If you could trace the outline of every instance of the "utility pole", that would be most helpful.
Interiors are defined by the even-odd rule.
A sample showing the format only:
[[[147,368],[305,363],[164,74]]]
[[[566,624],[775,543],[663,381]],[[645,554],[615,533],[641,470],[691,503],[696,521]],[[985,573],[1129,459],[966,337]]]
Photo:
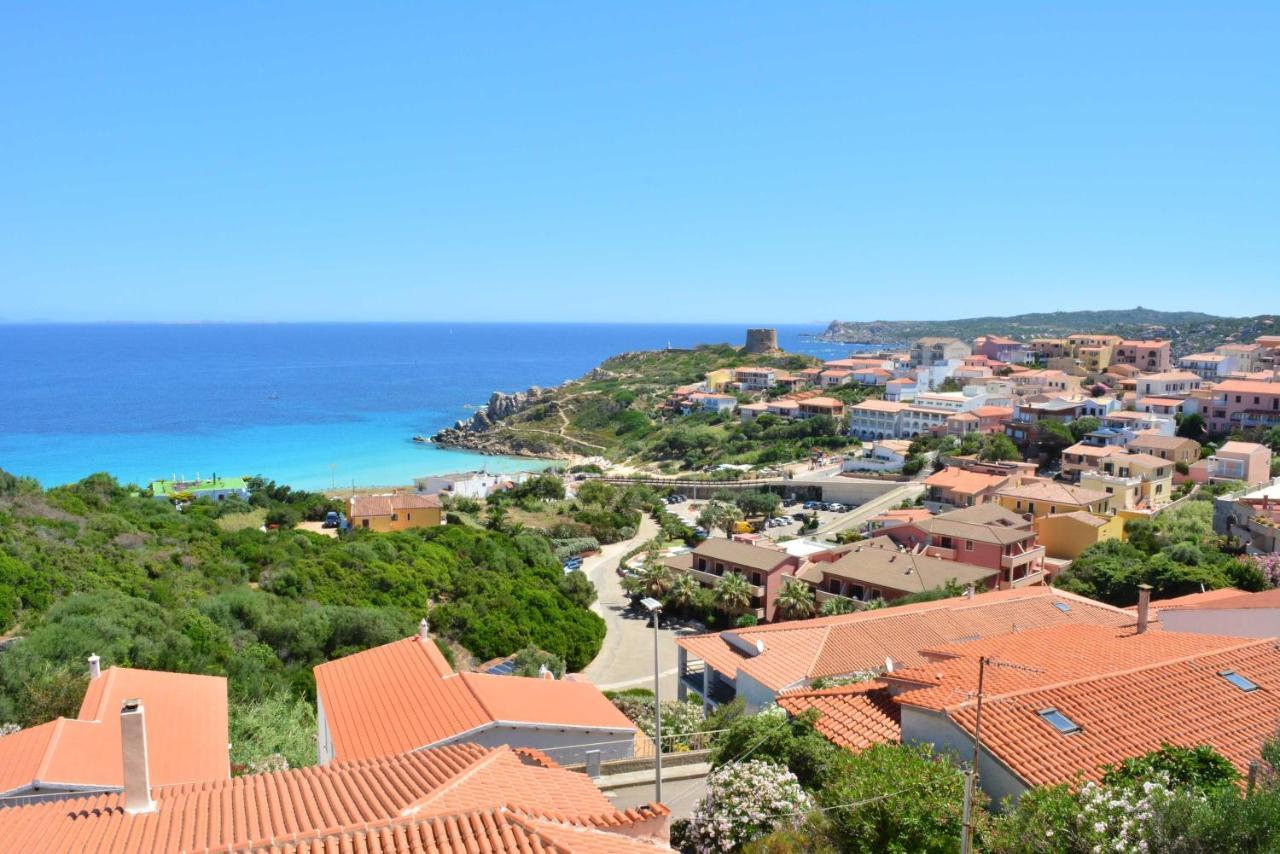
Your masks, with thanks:
[[[642,600],[642,604],[652,616],[654,629],[654,686],[655,704],[654,708],[655,720],[655,802],[662,803],[662,752],[661,707],[659,658],[659,627],[661,608],[661,602],[651,597],[647,597]]]
[[[975,716],[974,747],[971,767],[966,777],[963,806],[961,854],[972,854],[973,821],[973,810],[978,778],[978,770],[981,742],[981,720],[985,667],[988,662],[987,657],[980,657],[979,662],[977,697]]]

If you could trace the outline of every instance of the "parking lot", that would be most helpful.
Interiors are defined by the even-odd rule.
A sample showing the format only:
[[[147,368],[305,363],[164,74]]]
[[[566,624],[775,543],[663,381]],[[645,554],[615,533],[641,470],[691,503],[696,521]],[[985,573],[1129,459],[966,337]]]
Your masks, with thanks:
[[[825,528],[830,524],[846,519],[857,508],[846,505],[844,510],[838,512],[805,505],[814,505],[814,502],[796,502],[784,505],[773,519],[786,519],[782,524],[767,525],[760,533],[772,539],[801,536],[801,521],[794,518],[795,514],[817,515],[819,529]],[[689,525],[696,526],[698,516],[707,503],[703,500],[693,501],[685,501],[667,505],[666,509],[679,517]]]

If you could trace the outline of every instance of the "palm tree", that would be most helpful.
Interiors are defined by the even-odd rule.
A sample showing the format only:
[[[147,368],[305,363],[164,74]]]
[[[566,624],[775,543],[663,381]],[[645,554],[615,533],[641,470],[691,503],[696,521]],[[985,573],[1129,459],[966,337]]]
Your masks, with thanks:
[[[665,564],[656,562],[646,562],[637,574],[646,594],[655,598],[660,598],[672,584],[672,575],[669,568]]]
[[[499,503],[489,506],[486,516],[486,526],[493,530],[502,530],[506,522],[507,516],[507,510],[503,504]]]
[[[718,527],[724,530],[726,537],[732,537],[734,524],[743,518],[741,511],[736,505],[712,500],[707,504],[698,518],[698,524],[710,531]]]
[[[727,572],[719,581],[713,591],[714,601],[717,608],[731,617],[739,616],[747,612],[751,606],[752,588],[744,576],[734,572]]]
[[[678,609],[681,614],[687,614],[689,608],[697,601],[700,584],[691,576],[681,572],[675,576],[668,591],[667,598],[668,603]]]
[[[821,616],[832,616],[854,612],[858,608],[852,600],[842,597],[835,597],[825,600],[820,609]]]
[[[814,611],[815,599],[813,589],[803,581],[784,579],[782,589],[777,593],[776,606],[784,619],[797,619],[811,617]]]

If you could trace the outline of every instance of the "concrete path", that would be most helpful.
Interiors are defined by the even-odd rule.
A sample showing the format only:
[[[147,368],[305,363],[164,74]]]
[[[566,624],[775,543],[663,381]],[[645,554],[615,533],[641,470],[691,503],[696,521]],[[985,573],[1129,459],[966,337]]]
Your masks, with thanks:
[[[657,524],[645,514],[635,537],[627,541],[603,546],[601,555],[584,559],[583,570],[596,586],[598,597],[593,609],[606,621],[607,631],[600,653],[581,673],[603,690],[617,690],[636,687],[653,688],[653,656],[654,637],[651,622],[644,616],[628,612],[629,600],[622,589],[620,577],[615,572],[621,556],[658,534]],[[677,663],[675,636],[692,632],[665,628],[659,630],[659,662],[663,699],[675,699]]]

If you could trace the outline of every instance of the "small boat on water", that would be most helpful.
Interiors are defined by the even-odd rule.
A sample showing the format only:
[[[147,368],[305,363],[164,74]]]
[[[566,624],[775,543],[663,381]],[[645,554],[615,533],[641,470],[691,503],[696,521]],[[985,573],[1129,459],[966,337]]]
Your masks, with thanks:
[[[278,400],[281,398],[277,392],[273,392],[267,396],[267,400]]]

